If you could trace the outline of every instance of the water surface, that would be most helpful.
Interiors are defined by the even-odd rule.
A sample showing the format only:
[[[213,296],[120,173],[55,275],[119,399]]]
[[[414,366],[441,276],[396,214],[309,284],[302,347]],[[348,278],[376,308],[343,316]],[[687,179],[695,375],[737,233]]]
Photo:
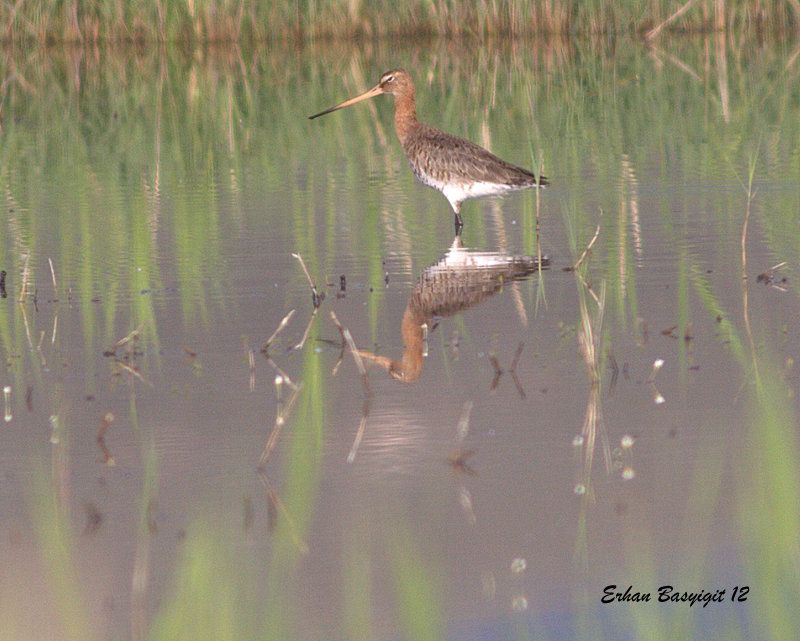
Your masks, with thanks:
[[[211,49],[188,56],[176,52],[76,49],[4,53],[0,174],[5,198],[0,253],[8,297],[0,304],[1,379],[10,389],[0,441],[0,627],[7,638],[154,639],[794,638],[800,622],[789,605],[797,601],[798,465],[797,423],[800,226],[800,84],[795,42],[751,42],[712,37],[663,40],[651,50],[636,42],[496,42],[481,46],[434,41],[278,50]],[[393,132],[388,96],[312,122],[305,117],[374,84],[382,71],[398,65],[414,73],[421,119],[549,176],[548,190],[465,204],[463,249],[453,252],[452,212],[441,194],[414,182]],[[653,593],[665,582],[686,591],[727,589],[727,601],[707,606],[599,603],[607,584]],[[331,317],[332,311],[364,355],[366,380]],[[293,253],[301,255],[324,301],[315,311],[309,283]],[[295,314],[264,354],[260,349],[290,311]],[[281,430],[265,462],[260,459],[278,417]],[[729,602],[735,585],[750,586],[747,602]],[[538,254],[551,258],[548,270],[532,269]]]

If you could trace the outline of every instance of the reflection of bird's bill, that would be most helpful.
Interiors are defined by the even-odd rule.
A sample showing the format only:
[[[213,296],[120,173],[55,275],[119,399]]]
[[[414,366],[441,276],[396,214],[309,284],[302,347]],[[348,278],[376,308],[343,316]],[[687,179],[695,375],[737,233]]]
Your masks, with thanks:
[[[386,369],[387,369],[391,366],[392,360],[387,357],[378,355],[368,351],[362,350],[358,350],[358,354],[364,359],[375,363]]]
[[[402,365],[398,362],[387,357],[378,355],[368,351],[362,350],[358,350],[357,353],[365,360],[375,363],[387,371],[396,379],[401,380],[404,378],[402,371]]]
[[[344,101],[341,103],[309,117],[309,119],[314,119],[343,108],[348,107],[381,94],[384,93],[380,85],[376,85],[375,87],[357,96]]]

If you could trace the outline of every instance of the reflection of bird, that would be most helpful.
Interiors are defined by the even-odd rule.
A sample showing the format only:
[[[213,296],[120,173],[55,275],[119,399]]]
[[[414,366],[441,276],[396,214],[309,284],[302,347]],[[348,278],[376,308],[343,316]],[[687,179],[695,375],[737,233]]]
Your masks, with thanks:
[[[315,118],[384,93],[395,95],[395,126],[398,137],[415,175],[421,182],[442,192],[449,201],[455,213],[456,234],[463,226],[460,211],[461,204],[466,199],[491,195],[499,195],[511,191],[547,185],[549,181],[543,176],[536,177],[532,172],[504,161],[480,146],[466,140],[448,134],[419,122],[416,115],[415,88],[410,75],[401,68],[384,73],[375,87],[357,96],[310,117]]]
[[[393,378],[405,382],[415,382],[421,374],[424,358],[425,328],[433,317],[448,317],[480,303],[501,289],[506,282],[521,280],[537,270],[539,263],[537,258],[529,256],[515,256],[494,252],[481,252],[462,247],[460,236],[456,236],[453,245],[438,262],[424,270],[407,304],[401,324],[401,332],[404,344],[404,351],[400,361],[359,349],[360,356],[385,368]],[[543,256],[541,266],[545,269],[549,264],[549,259]]]

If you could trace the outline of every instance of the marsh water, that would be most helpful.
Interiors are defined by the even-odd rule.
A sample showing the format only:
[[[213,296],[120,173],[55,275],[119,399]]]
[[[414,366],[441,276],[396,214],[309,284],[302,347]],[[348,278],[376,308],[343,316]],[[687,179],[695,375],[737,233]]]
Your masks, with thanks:
[[[5,420],[0,429],[0,639],[786,639],[798,637],[798,464],[797,411],[800,299],[800,67],[796,42],[713,35],[662,39],[649,48],[637,40],[442,42],[433,40],[184,52],[154,48],[5,50],[2,59],[0,268],[6,271],[0,314]],[[552,183],[546,190],[466,203],[463,236],[454,246],[452,213],[444,196],[415,182],[392,130],[392,100],[386,96],[310,122],[309,115],[373,85],[382,71],[401,65],[415,76],[420,119],[477,142],[516,164],[542,169]],[[667,584],[679,592],[725,593],[721,603],[657,603],[659,586]],[[608,585],[652,595],[650,602],[600,602]]]

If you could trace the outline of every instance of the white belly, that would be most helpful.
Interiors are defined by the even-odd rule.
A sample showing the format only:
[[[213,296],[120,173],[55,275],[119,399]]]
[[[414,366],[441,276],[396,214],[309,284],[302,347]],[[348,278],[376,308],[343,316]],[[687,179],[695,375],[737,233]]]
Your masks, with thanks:
[[[446,197],[452,202],[459,202],[469,198],[474,198],[486,196],[505,194],[512,189],[508,185],[488,182],[474,182],[469,184],[459,185],[445,185],[440,189]]]
[[[441,192],[448,199],[455,209],[457,204],[467,199],[495,195],[501,195],[513,189],[507,185],[487,182],[476,182],[461,184],[446,183],[438,181],[428,176],[417,175],[418,179],[423,183]]]

